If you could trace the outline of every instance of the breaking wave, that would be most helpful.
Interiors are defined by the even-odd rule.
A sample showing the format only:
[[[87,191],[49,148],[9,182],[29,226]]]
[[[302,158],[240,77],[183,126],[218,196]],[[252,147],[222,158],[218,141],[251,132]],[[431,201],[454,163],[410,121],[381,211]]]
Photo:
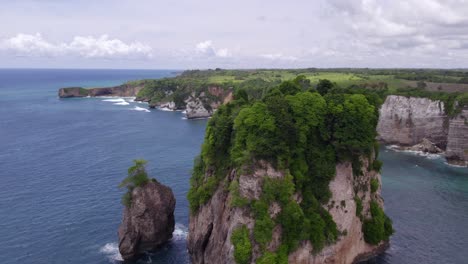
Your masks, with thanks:
[[[137,106],[136,106],[132,109],[131,110],[137,111],[150,112],[150,110],[148,110],[148,109]]]
[[[173,236],[172,240],[184,240],[187,238],[188,234],[188,228],[185,226],[181,224],[176,223],[175,226],[174,233],[173,231]]]
[[[123,260],[119,252],[118,244],[116,243],[108,243],[106,244],[100,248],[100,252],[104,254],[111,262],[119,261],[123,261]]]

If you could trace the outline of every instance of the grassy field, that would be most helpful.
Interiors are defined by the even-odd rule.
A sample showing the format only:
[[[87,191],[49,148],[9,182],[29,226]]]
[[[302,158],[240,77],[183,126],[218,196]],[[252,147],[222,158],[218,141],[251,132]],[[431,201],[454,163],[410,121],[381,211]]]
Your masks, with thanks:
[[[372,87],[381,87],[383,84],[391,92],[401,88],[412,87],[417,87],[418,82],[425,82],[429,91],[460,92],[468,91],[468,83],[457,83],[462,81],[462,78],[468,78],[468,73],[463,71],[435,70],[401,70],[403,69],[392,70],[343,69],[330,70],[314,69],[281,70],[258,69],[260,70],[216,70],[196,71],[192,72],[191,77],[196,77],[205,79],[208,83],[217,84],[236,84],[255,79],[261,79],[268,82],[277,82],[292,79],[299,75],[303,75],[310,80],[312,84],[316,84],[322,79],[327,79],[342,87],[347,87],[353,85]],[[439,83],[432,80],[441,80]]]

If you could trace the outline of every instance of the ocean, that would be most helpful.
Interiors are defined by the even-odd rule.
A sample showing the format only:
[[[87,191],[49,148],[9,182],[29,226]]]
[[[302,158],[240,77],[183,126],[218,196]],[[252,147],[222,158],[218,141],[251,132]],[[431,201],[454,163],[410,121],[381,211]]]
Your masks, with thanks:
[[[140,263],[189,263],[186,242],[188,219],[188,203],[186,199],[193,160],[200,150],[207,120],[185,120],[183,113],[147,109],[147,105],[136,102],[131,98],[99,98],[59,99],[56,92],[59,88],[69,86],[93,87],[115,85],[131,80],[172,76],[176,73],[171,70],[63,70],[1,69],[0,74],[0,263],[10,264],[25,263],[119,263],[117,230],[122,216],[121,196],[125,191],[117,187],[134,159],[147,159],[149,174],[173,189],[177,202],[175,213],[176,227],[172,241],[155,253],[142,259]],[[466,263],[468,243],[468,170],[445,165],[443,158],[419,156],[411,153],[398,152],[382,147],[380,153],[383,163],[383,194],[386,212],[393,220],[396,232],[387,251],[369,263]]]

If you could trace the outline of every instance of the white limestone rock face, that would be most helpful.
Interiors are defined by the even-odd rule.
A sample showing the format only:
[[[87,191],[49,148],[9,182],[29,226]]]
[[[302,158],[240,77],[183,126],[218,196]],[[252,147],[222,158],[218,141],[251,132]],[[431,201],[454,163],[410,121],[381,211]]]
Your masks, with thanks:
[[[440,148],[445,149],[447,142],[448,127],[447,123],[448,119],[444,111],[444,103],[440,101],[435,101],[425,98],[420,98],[400,96],[390,95],[386,99],[380,110],[380,115],[377,127],[378,139],[386,143],[392,144],[396,144],[404,146],[411,146],[419,143],[425,138],[436,144]]]
[[[239,208],[230,206],[233,195],[227,186],[234,180],[239,180],[239,196],[249,199],[258,199],[261,192],[262,184],[265,178],[283,178],[285,174],[274,169],[270,164],[260,161],[247,173],[237,176],[236,171],[232,171],[220,185],[210,200],[195,213],[190,216],[188,243],[188,248],[191,258],[191,262],[195,264],[204,263],[227,263],[234,264],[234,248],[231,242],[232,232],[241,225],[246,225],[253,237],[252,231],[255,224],[254,214],[246,207]],[[383,242],[376,246],[365,243],[362,231],[362,222],[356,214],[356,203],[354,199],[356,194],[361,198],[363,206],[362,216],[366,218],[370,216],[369,204],[371,199],[376,200],[382,207],[383,201],[380,195],[380,186],[375,193],[371,193],[369,185],[372,178],[376,179],[381,182],[380,175],[374,171],[367,172],[368,160],[363,158],[363,176],[353,177],[353,171],[350,162],[341,163],[336,165],[336,175],[329,185],[332,195],[329,204],[323,206],[330,212],[340,232],[344,233],[335,244],[326,247],[318,253],[313,252],[312,244],[308,241],[303,241],[296,251],[292,252],[288,259],[288,263],[313,264],[336,263],[348,264],[379,253],[386,248],[387,243]],[[281,243],[282,230],[280,225],[276,225],[273,230],[272,239],[266,247],[269,251],[276,251]],[[251,263],[255,263],[261,253],[260,246],[251,238],[252,248],[252,254]],[[269,205],[269,215],[273,218],[281,212],[281,206],[275,202]],[[295,201],[300,202],[300,196]]]
[[[206,109],[205,106],[202,101],[203,95],[197,96],[199,97],[192,96],[188,99],[186,101],[186,115],[188,119],[203,118],[207,118],[211,116],[213,112],[211,109]]]
[[[448,162],[455,165],[464,166],[468,166],[468,109],[463,109],[461,113],[454,118],[450,120],[449,125],[448,142],[446,152],[446,157]]]
[[[329,185],[332,196],[327,206],[325,206],[332,216],[336,224],[339,231],[347,233],[343,236],[340,236],[335,244],[327,246],[318,253],[314,255],[312,244],[308,241],[303,241],[298,249],[289,255],[288,262],[300,264],[321,264],[326,263],[347,264],[355,262],[377,254],[387,247],[387,242],[382,242],[376,246],[368,244],[364,241],[364,236],[362,230],[362,223],[360,219],[356,214],[356,203],[354,199],[355,195],[354,189],[360,189],[357,194],[361,198],[363,207],[362,215],[366,218],[370,216],[370,203],[371,199],[376,200],[383,208],[383,201],[381,197],[381,184],[378,189],[375,193],[371,193],[369,188],[358,188],[362,185],[369,186],[370,179],[376,179],[381,183],[381,179],[380,174],[373,171],[369,172],[363,168],[363,175],[358,178],[353,176],[352,166],[350,162],[345,162],[336,165],[336,175]],[[362,160],[364,164],[363,167],[367,167],[367,160]]]

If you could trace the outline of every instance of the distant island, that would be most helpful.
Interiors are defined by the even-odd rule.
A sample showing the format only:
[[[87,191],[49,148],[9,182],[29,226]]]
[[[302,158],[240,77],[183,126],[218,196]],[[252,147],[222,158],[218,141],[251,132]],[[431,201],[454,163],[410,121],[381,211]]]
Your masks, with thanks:
[[[321,80],[329,80],[333,87],[360,93],[374,92],[381,104],[375,106],[381,111],[377,127],[379,138],[384,143],[397,145],[403,148],[431,152],[439,152],[445,155],[450,163],[468,167],[468,74],[467,70],[408,69],[290,69],[226,70],[222,69],[185,71],[175,77],[132,81],[115,87],[95,88],[70,87],[59,89],[60,98],[96,96],[136,97],[136,101],[148,102],[150,108],[159,108],[171,110],[184,110],[188,119],[210,117],[221,106],[233,100],[237,91],[241,90],[245,91],[249,99],[261,100],[270,91],[285,81],[291,80],[299,76],[303,76],[302,90],[309,86],[315,89]],[[432,144],[438,147],[433,149]]]

